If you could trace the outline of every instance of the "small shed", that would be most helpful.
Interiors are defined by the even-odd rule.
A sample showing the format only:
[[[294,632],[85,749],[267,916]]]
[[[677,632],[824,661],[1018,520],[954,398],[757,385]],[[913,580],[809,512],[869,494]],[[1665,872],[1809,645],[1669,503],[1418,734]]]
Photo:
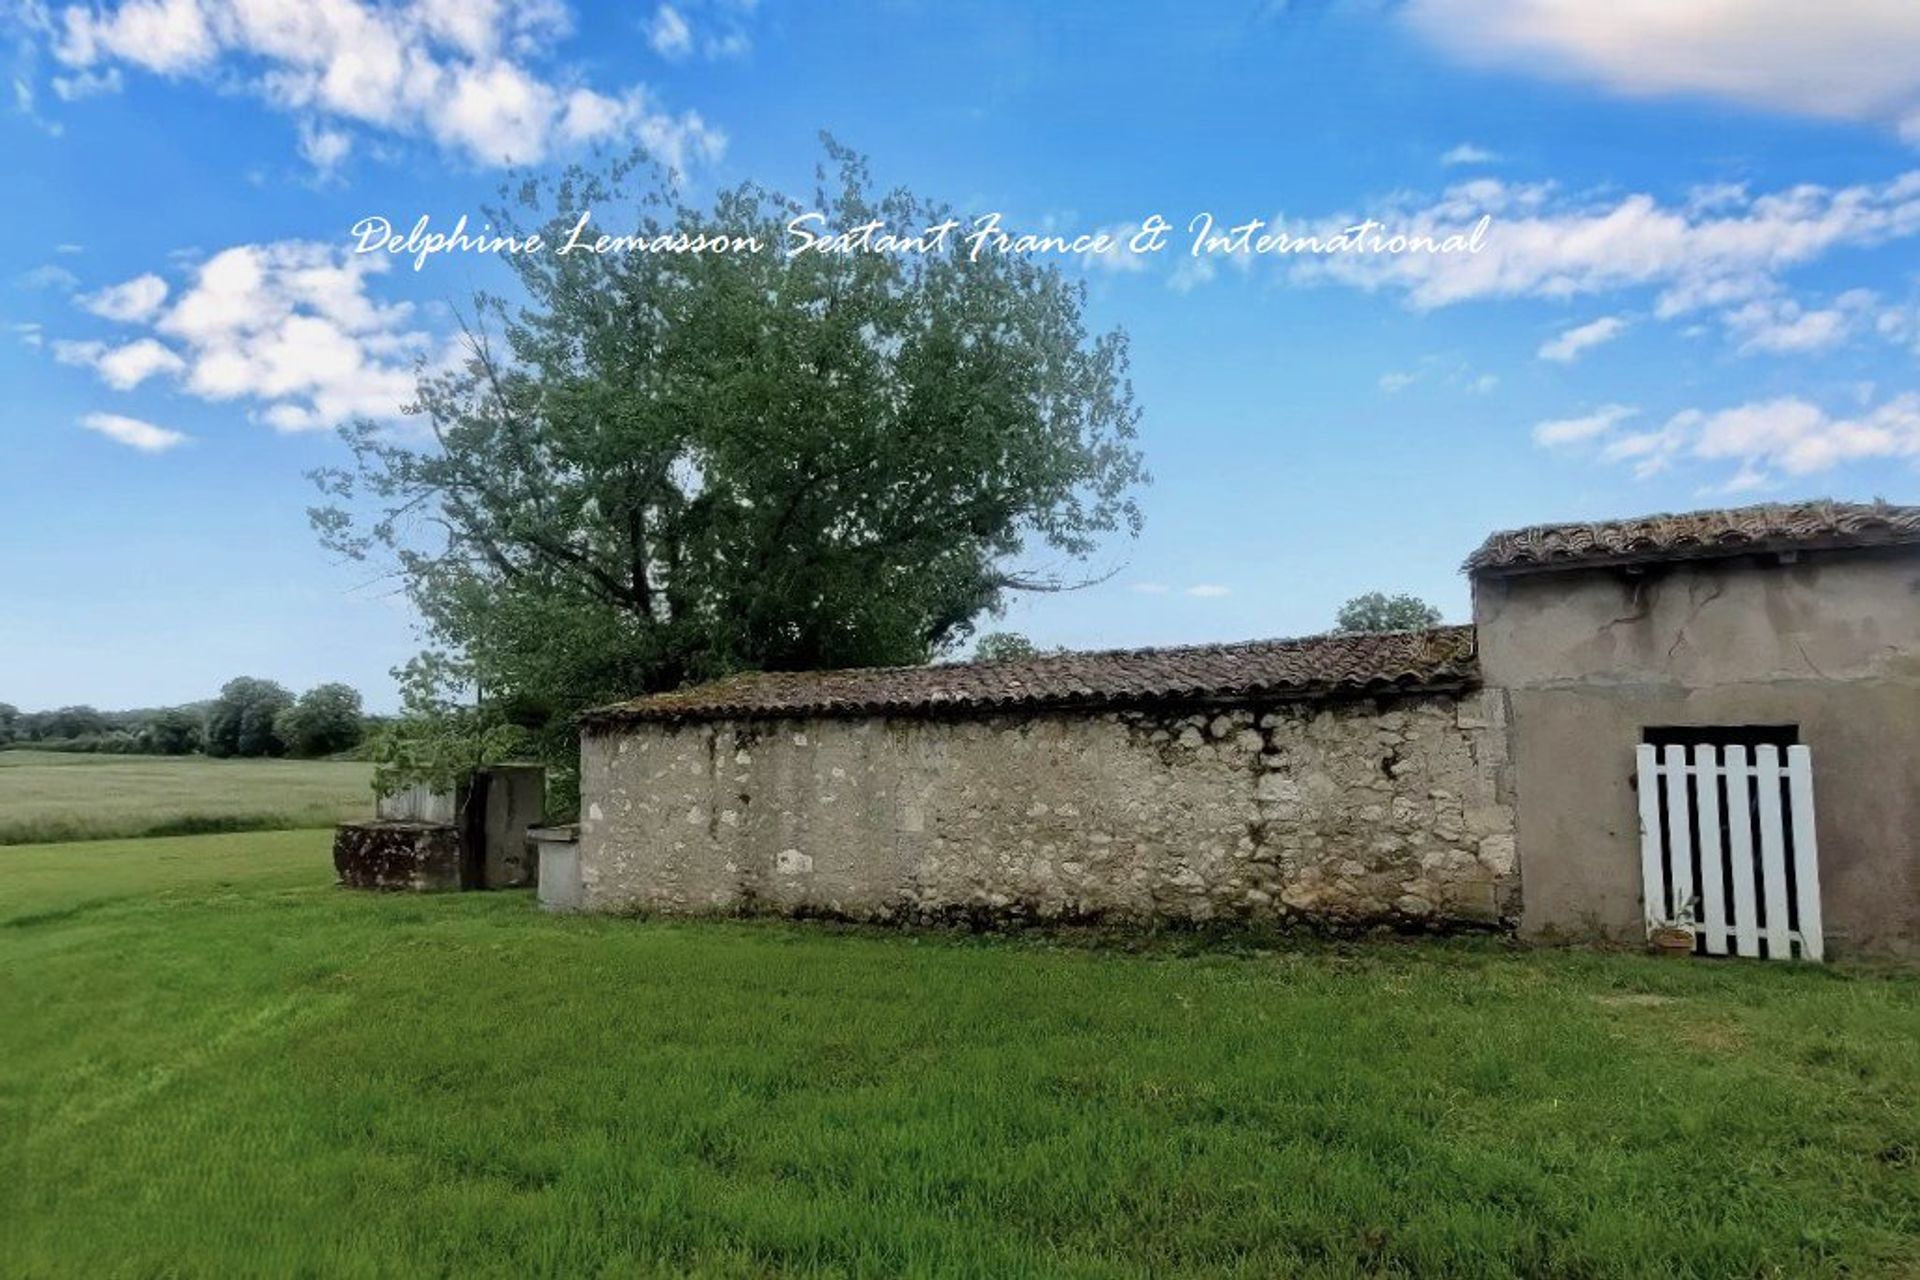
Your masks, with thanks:
[[[1807,501],[1525,529],[1492,535],[1469,559],[1481,671],[1507,722],[1525,903],[1523,931],[1542,938],[1637,938],[1648,919],[1638,749],[1679,750],[1691,770],[1698,759],[1755,761],[1806,748],[1816,820],[1818,901],[1828,944],[1888,954],[1920,951],[1920,507]],[[1749,788],[1733,793],[1709,788],[1716,830],[1698,832],[1687,873],[1703,916],[1709,890],[1733,882],[1731,838],[1758,842],[1761,833],[1735,829],[1766,797]],[[1698,823],[1704,780],[1683,777],[1682,818]],[[1656,835],[1672,821],[1663,805],[1652,812]]]

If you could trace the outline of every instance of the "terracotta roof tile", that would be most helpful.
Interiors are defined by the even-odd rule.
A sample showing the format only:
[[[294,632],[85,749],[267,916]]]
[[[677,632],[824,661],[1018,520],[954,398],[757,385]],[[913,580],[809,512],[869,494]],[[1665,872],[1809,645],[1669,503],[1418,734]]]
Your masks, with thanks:
[[[587,712],[580,719],[589,726],[644,720],[921,714],[950,709],[979,710],[1110,706],[1232,697],[1284,699],[1379,690],[1454,687],[1478,678],[1473,628],[1456,626],[1413,632],[1341,635],[1188,647],[1066,653],[995,662],[809,672],[746,673],[692,688],[644,697]]]
[[[1920,506],[1809,501],[1659,515],[1603,522],[1544,525],[1493,534],[1466,560],[1465,569],[1475,575],[1495,575],[1587,566],[1694,559],[1772,551],[1833,549],[1920,543]]]

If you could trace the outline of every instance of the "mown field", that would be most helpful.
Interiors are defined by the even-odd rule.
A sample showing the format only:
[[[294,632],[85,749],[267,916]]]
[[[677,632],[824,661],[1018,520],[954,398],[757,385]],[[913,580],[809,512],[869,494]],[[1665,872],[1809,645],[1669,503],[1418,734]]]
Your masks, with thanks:
[[[371,765],[349,762],[98,755],[9,750],[0,752],[0,845],[158,835],[312,828],[371,813]]]
[[[1488,941],[1258,947],[1165,939],[1137,947],[756,923],[683,924],[542,916],[526,893],[403,898],[333,888],[324,832],[293,832],[3,849],[0,867],[0,1275],[1378,1276],[1893,1276],[1920,1273],[1920,981],[1910,974],[1514,950]]]

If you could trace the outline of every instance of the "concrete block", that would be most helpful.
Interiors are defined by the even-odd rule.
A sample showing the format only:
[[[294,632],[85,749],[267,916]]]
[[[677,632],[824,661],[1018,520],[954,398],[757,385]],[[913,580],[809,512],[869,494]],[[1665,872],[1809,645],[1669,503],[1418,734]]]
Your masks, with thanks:
[[[355,888],[425,892],[452,891],[466,887],[459,829],[449,824],[397,821],[378,822],[341,824],[336,830],[333,861],[342,886]]]
[[[580,867],[577,825],[557,827],[536,827],[528,830],[527,839],[537,864],[538,884],[537,897],[542,908],[551,911],[572,911],[581,909],[584,894]]]

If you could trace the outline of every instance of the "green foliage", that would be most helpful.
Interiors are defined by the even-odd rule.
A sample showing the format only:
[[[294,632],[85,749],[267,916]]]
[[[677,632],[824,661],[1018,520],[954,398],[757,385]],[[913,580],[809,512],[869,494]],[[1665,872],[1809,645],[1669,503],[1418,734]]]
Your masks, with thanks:
[[[69,739],[100,735],[108,732],[115,727],[107,716],[92,706],[79,705],[62,707],[34,718],[34,736],[59,739]]]
[[[451,790],[477,768],[511,759],[528,751],[530,740],[527,730],[508,721],[496,705],[475,705],[464,697],[473,684],[472,664],[438,651],[427,651],[393,673],[401,686],[402,714],[378,726],[370,737],[368,755],[375,767],[373,785],[377,794],[389,795],[416,784],[436,790]]]
[[[1382,632],[1425,629],[1438,625],[1441,620],[1441,611],[1410,594],[1389,595],[1376,591],[1352,598],[1341,607],[1337,616],[1336,629],[1341,632]]]
[[[1002,939],[777,923],[553,920],[520,893],[375,896],[336,888],[323,831],[8,852],[0,910],[0,1274],[23,1277],[356,1276],[1323,1278],[1910,1277],[1920,1273],[1920,975],[1909,969],[1668,960],[1430,939],[1208,949],[1164,941],[1093,951],[1058,938]]]
[[[0,747],[29,747],[34,750],[92,754],[167,754],[198,750],[202,712],[197,705],[155,710],[102,711],[89,706],[72,706],[50,711],[23,712],[8,704],[0,703]],[[181,735],[171,732],[177,723],[191,725],[188,745],[180,747]],[[163,722],[169,731],[156,733],[153,726]]]
[[[274,731],[276,718],[296,701],[291,693],[274,681],[241,676],[228,682],[208,709],[205,733],[205,748],[208,755],[218,758],[237,756],[246,757],[277,756],[285,753],[285,745]]]
[[[344,683],[326,683],[310,689],[277,715],[274,724],[274,735],[285,744],[286,753],[298,758],[315,758],[349,750],[360,742],[363,735],[362,701],[358,692]]]
[[[976,640],[973,653],[973,661],[993,662],[1035,657],[1041,652],[1025,635],[1016,632],[996,631],[981,634]]]
[[[784,253],[784,227],[803,205],[749,184],[693,208],[632,163],[525,183],[490,219],[498,229],[562,243],[582,209],[609,231],[755,234],[769,247],[761,253],[513,254],[525,305],[482,297],[467,359],[456,371],[423,376],[416,407],[431,448],[367,422],[346,430],[355,465],[315,474],[329,502],[311,513],[324,545],[349,556],[390,560],[439,647],[463,654],[503,720],[537,730],[537,745],[552,764],[572,756],[571,715],[586,706],[746,668],[787,669],[925,661],[956,646],[1013,592],[1073,585],[1021,565],[1086,558],[1106,534],[1140,525],[1132,491],[1142,480],[1125,336],[1087,332],[1082,287],[1025,256]],[[876,195],[862,160],[830,142],[815,206],[842,229],[880,219],[901,230],[938,222],[946,211],[902,191]]]
[[[203,744],[203,716],[184,708],[169,708],[154,712],[142,728],[140,735],[143,750],[151,754],[184,755],[199,751]]]

